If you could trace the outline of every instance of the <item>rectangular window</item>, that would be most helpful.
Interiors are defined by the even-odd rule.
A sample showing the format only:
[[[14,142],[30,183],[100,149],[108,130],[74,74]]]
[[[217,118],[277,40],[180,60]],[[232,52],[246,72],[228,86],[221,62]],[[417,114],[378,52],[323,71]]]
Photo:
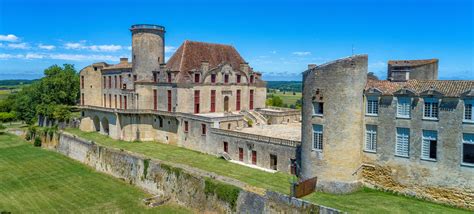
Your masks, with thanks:
[[[215,83],[216,81],[216,74],[211,74],[211,83]]]
[[[249,109],[252,110],[253,110],[254,106],[254,90],[250,90],[249,105]]]
[[[194,93],[194,113],[197,114],[200,112],[200,92],[199,90],[195,90]]]
[[[81,76],[81,89],[84,89],[84,76]]]
[[[470,134],[467,133],[463,134],[463,138],[462,157],[462,163],[467,165],[471,165],[474,166],[474,134],[468,133]]]
[[[211,95],[210,112],[215,112],[215,106],[216,92],[215,90],[211,90]]]
[[[239,161],[243,161],[243,156],[244,156],[243,152],[243,148],[239,147]]]
[[[114,108],[117,108],[117,95],[114,95]]]
[[[228,83],[229,81],[229,76],[230,75],[226,74],[224,76],[224,83]]]
[[[167,73],[167,82],[170,83],[172,82],[172,78],[171,73]]]
[[[464,122],[474,122],[474,117],[473,113],[474,107],[473,109],[474,104],[474,100],[464,100]]]
[[[103,87],[105,90],[106,86],[106,78],[104,75],[103,80]]]
[[[322,125],[318,125],[314,124],[313,127],[313,150],[318,150],[322,151],[323,149],[323,127]]]
[[[236,97],[236,110],[239,111],[240,111],[241,107],[241,90],[237,90]]]
[[[119,79],[119,87],[122,87],[122,89],[126,89],[123,87],[122,81],[122,77],[120,74]]]
[[[119,95],[119,106],[121,110],[122,108],[122,95]]]
[[[236,76],[236,81],[237,83],[241,83],[241,76],[242,75],[238,74]]]
[[[195,83],[199,83],[200,81],[200,74],[199,73],[195,73],[194,76],[194,81]]]
[[[409,134],[410,136],[410,130],[407,128],[396,128],[396,142],[395,155],[397,156],[408,157],[409,155],[409,147],[410,139]]]
[[[133,75],[133,80],[136,81],[137,81],[137,75]]]
[[[422,159],[431,160],[436,160],[437,156],[437,133],[438,132],[434,131],[423,130],[422,144],[421,149],[421,157]]]
[[[322,116],[324,111],[323,107],[324,107],[323,103],[321,102],[313,102],[313,115],[315,115]]]
[[[153,82],[155,82],[156,84],[157,80],[157,73],[153,73]]]
[[[224,151],[224,152],[228,153],[228,142],[223,142],[224,149],[223,147]]]
[[[155,88],[153,91],[153,109],[156,110],[157,110],[157,97],[158,99],[157,95],[157,91]]]
[[[375,116],[379,115],[378,114],[378,97],[374,96],[368,96],[367,98],[366,115]]]
[[[438,99],[432,98],[424,98],[424,108],[423,113],[424,111],[423,118],[426,119],[438,119],[438,106],[439,104]]]
[[[202,135],[206,135],[207,131],[206,130],[206,124],[201,124],[201,133]]]
[[[127,103],[128,105],[127,101],[127,97],[128,96],[124,95],[124,109],[127,110]]]
[[[113,107],[112,106],[112,97],[110,93],[109,95],[109,108]]]
[[[252,74],[250,77],[250,83],[253,83],[254,81],[254,76]]]
[[[168,90],[167,93],[167,108],[168,112],[171,112],[172,110],[172,94],[171,90]]]
[[[103,107],[106,107],[107,103],[106,93],[105,95],[104,93],[103,100]]]
[[[277,157],[276,155],[270,154],[270,169],[277,170]]]
[[[84,93],[82,93],[81,96],[81,105],[84,105],[85,101],[84,103]]]
[[[257,164],[257,151],[252,150],[252,164],[255,165]]]
[[[411,98],[409,97],[398,97],[397,100],[397,117],[402,118],[410,118],[411,104]]]
[[[376,152],[377,136],[377,126],[375,125],[366,125],[366,134],[365,139],[366,137],[365,144],[365,151],[374,152]]]
[[[189,125],[188,121],[184,121],[184,131],[186,134],[189,130]]]
[[[108,87],[109,89],[112,88],[112,80],[111,76],[108,76]]]
[[[118,83],[117,80],[117,76],[114,76],[114,88],[117,88]]]

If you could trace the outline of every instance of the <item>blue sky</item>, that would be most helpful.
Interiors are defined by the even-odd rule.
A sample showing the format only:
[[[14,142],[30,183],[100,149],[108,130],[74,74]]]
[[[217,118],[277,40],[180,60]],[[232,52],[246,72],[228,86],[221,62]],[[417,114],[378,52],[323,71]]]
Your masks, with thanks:
[[[263,72],[265,80],[301,80],[301,74],[309,63],[319,64],[352,54],[353,46],[356,54],[369,53],[369,71],[375,72],[381,78],[386,78],[386,62],[390,59],[409,59],[440,58],[440,79],[474,79],[474,69],[473,5],[472,0],[445,0],[417,1],[411,0],[307,1],[250,1],[86,1],[54,1],[0,0],[0,79],[24,78],[29,79],[41,77],[43,70],[53,64],[73,63],[78,70],[91,63],[101,61],[117,64],[119,57],[129,57],[131,41],[129,28],[132,24],[143,23],[160,24],[166,27],[166,54],[168,58],[185,39],[233,45],[254,69]]]

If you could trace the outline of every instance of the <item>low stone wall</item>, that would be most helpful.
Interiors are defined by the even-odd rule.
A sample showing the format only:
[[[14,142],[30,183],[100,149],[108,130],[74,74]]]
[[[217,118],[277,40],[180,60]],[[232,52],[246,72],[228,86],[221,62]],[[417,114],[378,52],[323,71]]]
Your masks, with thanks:
[[[465,189],[457,188],[452,188],[436,186],[429,186],[421,185],[416,182],[403,184],[399,182],[394,174],[394,169],[388,166],[372,165],[363,165],[362,173],[365,185],[376,188],[396,192],[402,194],[419,198],[439,203],[447,204],[458,207],[466,208],[474,211],[474,189],[464,188]]]
[[[98,171],[109,174],[139,187],[152,194],[169,197],[177,203],[199,212],[234,213],[339,213],[338,210],[317,205],[278,193],[267,191],[263,193],[256,193],[261,191],[250,191],[250,188],[240,181],[193,168],[183,165],[149,159],[143,156],[115,149],[104,147],[63,132],[56,147],[56,151],[92,167]]]

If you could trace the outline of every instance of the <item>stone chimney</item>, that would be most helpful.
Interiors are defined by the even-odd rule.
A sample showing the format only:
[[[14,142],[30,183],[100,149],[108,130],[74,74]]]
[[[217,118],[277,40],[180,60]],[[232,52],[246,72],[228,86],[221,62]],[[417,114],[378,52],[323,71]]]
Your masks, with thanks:
[[[201,61],[201,71],[204,73],[208,71],[209,69],[209,62],[207,61]]]
[[[240,70],[245,73],[248,73],[249,67],[248,63],[246,61],[245,63],[241,63],[240,66]]]
[[[312,69],[318,66],[315,64],[308,64],[308,70]]]
[[[127,64],[128,62],[128,58],[120,58],[120,64]]]

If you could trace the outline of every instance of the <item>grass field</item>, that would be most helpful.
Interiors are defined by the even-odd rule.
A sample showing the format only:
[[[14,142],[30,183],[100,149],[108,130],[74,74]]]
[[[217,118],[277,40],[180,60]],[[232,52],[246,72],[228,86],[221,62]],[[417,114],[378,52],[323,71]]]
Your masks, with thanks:
[[[143,205],[140,200],[149,196],[137,188],[110,176],[96,172],[92,169],[57,153],[34,147],[14,135],[2,133],[0,137],[0,212],[23,213],[147,213],[191,213],[187,209],[173,205],[165,205],[161,207],[150,208]]]
[[[268,97],[271,95],[278,96],[281,98],[282,98],[284,104],[290,105],[292,104],[296,104],[296,101],[302,97],[302,93],[300,92],[295,92],[295,95],[293,95],[293,92],[285,92],[285,94],[282,93],[284,92],[278,91],[275,93],[268,93],[269,96]]]
[[[68,132],[102,145],[126,150],[138,153],[161,160],[184,164],[201,169],[237,179],[253,186],[276,191],[288,194],[290,187],[289,181],[292,176],[282,173],[277,173],[273,174],[231,163],[219,158],[183,148],[170,145],[152,142],[130,142],[115,140],[95,132],[83,132],[77,129],[67,129]],[[347,211],[362,213],[378,213],[382,212],[399,213],[469,213],[466,211],[411,198],[369,189],[362,189],[361,191],[346,195],[336,195],[317,192],[304,198],[315,203]]]

